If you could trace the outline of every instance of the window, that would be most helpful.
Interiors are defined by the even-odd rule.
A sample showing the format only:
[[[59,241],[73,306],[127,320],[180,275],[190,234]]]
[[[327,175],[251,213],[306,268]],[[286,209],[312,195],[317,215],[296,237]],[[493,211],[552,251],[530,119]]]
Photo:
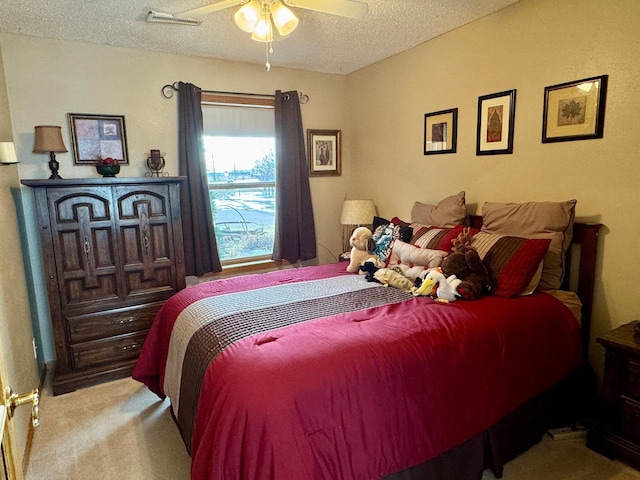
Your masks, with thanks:
[[[273,251],[275,219],[275,174],[276,170],[273,98],[223,97],[203,94],[202,105],[204,128],[204,139],[205,159],[214,225],[220,258],[223,266],[270,259]]]

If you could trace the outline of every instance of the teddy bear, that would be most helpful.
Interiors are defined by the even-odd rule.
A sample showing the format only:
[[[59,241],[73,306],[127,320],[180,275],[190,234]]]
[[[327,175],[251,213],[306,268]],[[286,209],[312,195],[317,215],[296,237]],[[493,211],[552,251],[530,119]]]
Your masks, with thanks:
[[[367,261],[373,262],[376,267],[381,268],[385,266],[376,255],[372,253],[375,248],[375,243],[372,238],[373,235],[370,229],[366,227],[358,227],[353,231],[349,242],[351,246],[350,259],[349,265],[347,266],[346,271],[352,273],[363,273],[365,272],[360,272],[359,267]]]
[[[466,227],[452,242],[452,253],[443,259],[441,266],[443,272],[447,277],[454,275],[461,281],[457,287],[457,291],[462,299],[471,300],[479,299],[484,293],[488,293],[491,288],[490,276],[479,255],[471,246],[471,239],[470,228]]]

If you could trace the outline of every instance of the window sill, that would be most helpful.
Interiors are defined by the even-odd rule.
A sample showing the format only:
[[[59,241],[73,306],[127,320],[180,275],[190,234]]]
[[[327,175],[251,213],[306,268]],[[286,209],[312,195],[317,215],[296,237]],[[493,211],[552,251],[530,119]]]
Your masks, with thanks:
[[[280,270],[293,267],[294,265],[286,261],[262,260],[223,266],[222,272],[208,274],[198,277],[187,277],[187,284],[192,285],[220,279],[228,278],[242,275],[258,273],[266,273],[270,271]]]

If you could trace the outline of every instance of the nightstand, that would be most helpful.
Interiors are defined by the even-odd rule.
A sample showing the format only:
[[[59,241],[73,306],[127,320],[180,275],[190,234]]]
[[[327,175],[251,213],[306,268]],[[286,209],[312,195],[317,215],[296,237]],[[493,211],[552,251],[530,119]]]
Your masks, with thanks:
[[[623,325],[597,338],[597,342],[604,346],[606,350],[602,395],[603,399],[603,419],[588,434],[587,447],[609,458],[617,458],[640,470],[640,336],[635,336],[634,328],[640,322],[634,321],[628,324]]]

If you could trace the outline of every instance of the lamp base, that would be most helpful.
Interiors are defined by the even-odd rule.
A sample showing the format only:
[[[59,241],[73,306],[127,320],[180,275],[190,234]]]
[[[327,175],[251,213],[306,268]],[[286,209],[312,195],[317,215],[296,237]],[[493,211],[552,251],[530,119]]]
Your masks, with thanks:
[[[52,173],[49,179],[62,179],[62,178],[58,173],[59,166],[59,162],[57,162],[54,151],[50,152],[50,160],[48,163],[48,165]]]

